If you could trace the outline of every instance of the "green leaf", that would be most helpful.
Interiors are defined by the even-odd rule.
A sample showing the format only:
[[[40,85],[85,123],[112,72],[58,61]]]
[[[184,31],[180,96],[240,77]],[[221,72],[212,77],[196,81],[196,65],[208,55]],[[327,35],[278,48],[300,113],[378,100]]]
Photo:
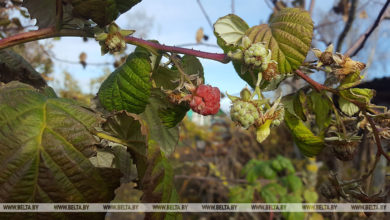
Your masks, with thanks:
[[[183,104],[179,104],[181,105],[176,105],[173,107],[169,107],[165,109],[160,109],[159,112],[159,116],[164,126],[168,128],[172,128],[176,126],[178,123],[182,121],[185,116],[187,112],[190,108],[187,105]]]
[[[284,196],[287,192],[286,188],[276,183],[269,183],[262,188],[260,192],[261,197],[267,202],[265,203],[278,203],[279,201],[279,197]]]
[[[328,97],[323,97],[327,95],[326,94],[322,94],[314,91],[309,94],[311,101],[313,110],[316,117],[316,123],[320,130],[321,132],[325,129],[330,125],[331,121],[331,113],[332,107],[331,109],[331,104],[328,99]]]
[[[73,14],[78,17],[86,19],[90,19],[102,27],[110,23],[118,18],[120,14],[124,13],[140,2],[142,0],[72,0],[71,3],[73,7]]]
[[[0,50],[0,82],[7,83],[13,81],[19,81],[34,86],[35,88],[42,89],[47,85],[45,81],[41,76],[24,58],[13,51],[14,50],[6,49],[4,50]]]
[[[139,116],[122,111],[115,114],[107,119],[107,120],[102,126],[103,130],[109,133],[115,137],[123,141],[128,150],[131,154],[137,167],[139,177],[143,177],[146,169],[146,152],[147,146],[146,134],[147,136],[146,128],[142,122]],[[117,150],[116,153],[120,153],[122,152]]]
[[[303,184],[300,178],[292,174],[287,175],[289,176],[283,177],[282,181],[283,181],[285,186],[287,186],[290,191],[294,193],[299,194],[302,192]]]
[[[149,55],[145,53],[138,53],[136,52],[129,55],[125,63],[117,69],[104,81],[99,90],[98,95],[100,101],[104,108],[110,111],[116,111],[125,110],[129,112],[138,114],[144,111],[149,99],[152,85],[150,79],[151,67]]]
[[[153,140],[158,143],[162,151],[166,154],[171,154],[174,150],[178,142],[179,138],[179,130],[177,126],[172,128],[167,128],[163,123],[159,116],[160,111],[167,108],[172,107],[172,104],[168,102],[166,95],[159,89],[153,89],[152,94],[149,100],[149,103],[146,108],[144,113],[140,116],[147,122],[147,126],[149,130],[149,140]]]
[[[261,197],[265,200],[266,203],[278,203],[278,199],[277,194],[270,190],[268,190],[265,188],[263,188],[260,193]]]
[[[253,199],[255,188],[250,185],[247,185],[246,188],[243,188],[239,186],[235,186],[230,188],[229,193],[229,202],[232,203],[250,203],[254,200]]]
[[[114,189],[119,186],[120,172],[116,169],[103,169],[94,167],[88,159],[96,153],[95,148],[96,141],[92,133],[99,124],[99,117],[89,109],[76,105],[75,102],[64,99],[50,98],[38,92],[31,86],[17,82],[12,82],[0,87],[0,161],[2,161],[2,168],[0,172],[0,184],[2,188],[0,195],[0,200],[5,202],[108,202],[114,198]]]
[[[165,89],[173,90],[180,84],[177,82],[173,82],[176,81],[180,78],[180,74],[178,70],[175,68],[170,69],[166,67],[160,66],[159,66],[157,70],[153,72],[152,78],[157,88],[161,88],[161,87]],[[204,81],[204,72],[203,67],[198,58],[197,58],[193,56],[185,55],[181,60],[181,66],[184,72],[188,75],[193,76],[191,75],[196,75]]]
[[[291,160],[280,155],[278,155],[276,160],[280,163],[281,167],[286,170],[290,173],[295,173],[295,169],[291,161]]]
[[[303,90],[299,90],[293,101],[293,105],[295,114],[302,120],[305,121],[307,120],[306,115],[308,115],[307,103],[308,101],[307,97]]]
[[[160,66],[159,66],[157,70],[153,73],[152,78],[156,86],[154,87],[158,88],[162,88],[166,90],[173,90],[178,86],[178,82],[172,82],[175,80],[179,79],[180,75],[180,74],[177,70],[173,70],[166,67]]]
[[[349,116],[353,116],[355,114],[359,111],[359,107],[352,103],[348,101],[341,97],[339,97],[338,101],[341,111]]]
[[[254,183],[259,177],[263,177],[267,179],[275,179],[277,175],[277,174],[274,169],[271,168],[271,164],[268,162],[255,160],[251,160],[244,168],[242,172],[246,174],[246,178],[249,183]]]
[[[364,77],[360,75],[360,71],[355,71],[357,72],[348,75],[342,80],[339,87],[337,88],[340,90],[347,89],[358,85]]]
[[[373,97],[375,93],[375,91],[371,89],[359,88],[351,88],[349,89],[348,89],[340,91],[340,96],[348,100],[353,100],[357,101],[366,105],[370,104],[370,102]]]
[[[245,31],[250,28],[249,27],[246,22],[236,15],[232,14],[230,14],[220,18],[215,22],[214,27],[214,33],[217,39],[217,42],[220,47],[225,50],[232,46],[237,46],[241,39],[245,34]]]
[[[306,189],[303,194],[304,198],[307,203],[313,203],[317,202],[317,201],[319,197],[317,193],[315,191]]]
[[[142,180],[143,191],[144,193],[141,199],[141,202],[146,203],[179,203],[178,195],[174,186],[174,176],[173,169],[169,161],[153,141],[150,141],[148,151],[148,164],[146,172],[144,177]],[[147,219],[167,219],[175,217],[179,217],[179,213],[147,213],[145,217]]]
[[[313,34],[313,22],[308,12],[297,8],[285,8],[280,11],[271,18],[269,24],[263,24],[252,27],[246,31],[245,35],[251,39],[253,43],[262,42],[264,43],[266,47],[272,51],[272,60],[275,60],[278,64],[278,70],[281,75],[284,75],[292,72],[300,67],[304,60],[310,48]],[[232,62],[238,67],[234,67],[241,77],[253,88],[257,80],[257,74],[251,75],[250,71],[241,72],[241,65],[236,62]]]
[[[288,111],[285,111],[285,122],[291,132],[293,136],[294,141],[297,145],[300,150],[305,156],[312,157],[320,153],[324,146],[324,143],[323,138],[314,135],[305,125],[302,120],[301,120],[296,116]]]

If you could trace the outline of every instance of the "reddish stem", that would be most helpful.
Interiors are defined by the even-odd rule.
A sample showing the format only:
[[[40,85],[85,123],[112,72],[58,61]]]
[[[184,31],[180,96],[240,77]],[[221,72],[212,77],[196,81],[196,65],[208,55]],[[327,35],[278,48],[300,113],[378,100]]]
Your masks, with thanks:
[[[379,135],[379,133],[374,122],[370,116],[364,111],[365,112],[363,112],[365,116],[372,128],[376,144],[377,144],[377,151],[381,154],[389,161],[390,161],[390,157],[384,150],[382,146],[381,141]]]
[[[327,87],[326,86],[319,83],[315,81],[305,74],[300,70],[298,70],[300,69],[296,70],[297,75],[299,76],[312,86],[319,92],[324,91],[322,90],[329,91],[335,93],[337,93],[337,91],[331,88]]]
[[[0,39],[0,49],[2,49],[13,46],[19,44],[42,39],[57,37],[68,36],[89,37],[93,37],[93,33],[88,33],[82,30],[63,29],[57,32],[55,26],[50,28],[46,28],[34,31],[26,32],[17,34],[4,39]],[[135,45],[149,47],[154,48],[158,50],[182,54],[186,54],[217,61],[224,63],[228,63],[230,60],[228,56],[224,54],[212,53],[200,51],[184,48],[172,46],[167,46],[130,36],[125,37],[126,42]]]
[[[224,63],[228,63],[230,61],[229,57],[225,54],[213,53],[206,52],[190,49],[172,46],[163,45],[153,42],[134,37],[130,36],[126,36],[128,37],[125,37],[126,42],[132,44],[140,46],[145,46],[154,48],[158,50],[169,52],[176,53],[191,55],[198,57],[209,59],[217,61]]]
[[[4,49],[13,46],[24,43],[38,40],[43,39],[64,36],[70,36],[87,37],[91,37],[92,35],[80,30],[64,29],[60,31],[56,31],[56,27],[52,27],[48,28],[45,28],[33,31],[25,32],[14,35],[0,40],[0,49]]]

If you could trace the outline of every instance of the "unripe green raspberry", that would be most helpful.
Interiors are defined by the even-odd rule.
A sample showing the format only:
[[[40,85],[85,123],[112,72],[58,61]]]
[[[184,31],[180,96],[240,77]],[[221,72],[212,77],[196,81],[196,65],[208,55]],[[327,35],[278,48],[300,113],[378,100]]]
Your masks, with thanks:
[[[253,65],[253,66],[262,68],[264,70],[268,68],[268,65],[271,61],[271,51],[267,49],[266,48],[263,43],[257,42],[259,43],[252,44],[249,48],[244,51],[244,60],[247,65]]]
[[[246,129],[248,128],[255,123],[255,122],[259,117],[259,113],[257,109],[253,103],[239,100],[233,102],[230,113],[232,121],[236,122]]]

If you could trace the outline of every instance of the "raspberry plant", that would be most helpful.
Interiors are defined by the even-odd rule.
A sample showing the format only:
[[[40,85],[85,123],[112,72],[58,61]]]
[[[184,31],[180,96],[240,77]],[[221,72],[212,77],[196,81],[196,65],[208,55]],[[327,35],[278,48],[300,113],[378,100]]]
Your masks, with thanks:
[[[303,155],[310,157],[320,154],[324,147],[331,146],[336,157],[346,161],[353,158],[356,147],[361,138],[356,131],[361,128],[369,131],[369,137],[375,140],[377,147],[376,162],[367,174],[356,180],[347,183],[331,175],[329,186],[336,186],[332,195],[366,202],[375,199],[352,190],[338,191],[347,185],[362,181],[371,175],[381,155],[390,160],[381,143],[382,138],[388,139],[390,114],[385,108],[369,103],[375,94],[372,89],[356,88],[363,78],[360,73],[365,68],[364,64],[334,51],[331,45],[323,52],[317,49],[312,49],[318,59],[311,61],[305,60],[310,50],[313,33],[313,22],[308,12],[297,8],[285,8],[274,14],[268,23],[250,27],[238,16],[230,14],[217,20],[214,25],[214,33],[224,53],[217,54],[163,45],[131,36],[134,30],[122,30],[114,22],[119,15],[131,9],[141,0],[98,0],[38,1],[24,0],[23,4],[37,21],[38,30],[19,34],[0,40],[0,61],[10,71],[2,74],[18,73],[14,78],[5,76],[0,88],[0,157],[2,164],[0,175],[0,202],[110,202],[119,183],[136,182],[138,188],[143,190],[142,202],[178,202],[179,198],[172,182],[174,175],[168,157],[174,150],[179,138],[178,132],[179,124],[189,109],[204,115],[214,115],[219,111],[220,90],[204,83],[203,67],[197,57],[209,59],[224,63],[232,62],[237,73],[253,89],[243,88],[240,97],[229,96],[232,102],[231,119],[244,129],[256,129],[258,143],[264,141],[270,133],[270,129],[284,121]],[[101,46],[103,54],[121,51],[130,43],[137,46],[134,52],[128,55],[126,62],[116,70],[101,84],[94,107],[84,106],[74,101],[58,97],[34,69],[21,57],[7,47],[39,39],[74,36],[95,38]],[[275,90],[283,80],[293,76],[300,77],[310,84],[294,93],[279,97],[273,102],[265,98],[262,92]],[[254,166],[263,167],[265,178],[274,179],[265,172],[281,171],[275,162],[250,162]],[[327,77],[325,84],[320,84],[312,80],[308,74],[314,71],[324,71]],[[96,157],[109,152],[114,158],[110,165],[102,166],[96,163]],[[131,164],[124,163],[123,157],[137,166],[137,179],[126,178]],[[148,214],[147,216],[161,219],[171,217],[162,213]],[[170,62],[161,63],[162,57],[166,57]],[[267,198],[267,191],[262,191],[262,197]],[[251,171],[247,168],[247,178]]]

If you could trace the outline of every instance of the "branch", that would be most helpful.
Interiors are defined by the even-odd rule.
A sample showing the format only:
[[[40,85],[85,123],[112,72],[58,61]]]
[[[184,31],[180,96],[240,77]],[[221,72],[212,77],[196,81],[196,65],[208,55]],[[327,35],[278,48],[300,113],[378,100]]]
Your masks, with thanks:
[[[387,0],[385,4],[383,6],[375,21],[371,27],[363,34],[359,37],[359,38],[348,50],[344,55],[346,56],[350,56],[351,57],[356,55],[364,46],[367,40],[373,32],[379,25],[381,21],[385,18],[385,12],[390,2],[390,0]]]
[[[355,18],[356,11],[357,5],[358,0],[351,0],[352,2],[349,12],[348,19],[343,30],[339,36],[337,43],[336,50],[336,51],[340,51],[344,40],[351,28],[354,20]]]
[[[200,1],[201,0],[197,0],[197,2],[202,12],[209,24],[212,30],[214,30],[213,25],[209,17],[202,4]]]
[[[126,42],[134,45],[151,47],[155,49],[167,52],[168,52],[191,55],[198,57],[209,59],[217,61],[224,63],[228,63],[230,61],[229,57],[225,54],[213,53],[206,52],[190,49],[172,46],[163,45],[131,36],[128,36],[124,38]]]
[[[314,8],[315,2],[315,0],[311,0],[309,7],[309,13],[311,16]]]
[[[19,44],[33,41],[43,39],[58,37],[74,36],[81,37],[93,37],[93,34],[82,30],[68,29],[63,29],[57,32],[55,27],[51,28],[46,28],[34,31],[26,32],[22,33],[0,40],[0,50],[6,48],[14,46]],[[172,46],[167,46],[130,36],[125,37],[125,41],[130,44],[141,46],[151,47],[158,50],[175,53],[191,55],[199,57],[213,60],[218,61],[224,63],[228,63],[230,60],[228,56],[224,54],[212,53],[195,50]]]
[[[375,140],[377,147],[377,151],[381,154],[389,161],[390,161],[390,157],[384,150],[382,146],[381,141],[379,135],[379,133],[374,122],[370,116],[364,111],[363,112],[364,116],[365,116],[369,123],[371,125]]]
[[[41,29],[34,31],[26,32],[14,35],[0,40],[0,50],[20,44],[37,40],[50,38],[57,37],[76,36],[79,37],[93,37],[93,33],[88,33],[84,31],[80,30],[68,29],[63,29],[60,31],[56,31],[56,27],[50,27],[52,28],[47,28]]]
[[[337,91],[331,88],[327,87],[326,86],[319,83],[315,81],[301,71],[301,70],[298,69],[294,72],[298,73],[296,74],[303,79],[312,86],[319,92],[323,91],[323,90],[332,92],[333,93],[337,93]]]

